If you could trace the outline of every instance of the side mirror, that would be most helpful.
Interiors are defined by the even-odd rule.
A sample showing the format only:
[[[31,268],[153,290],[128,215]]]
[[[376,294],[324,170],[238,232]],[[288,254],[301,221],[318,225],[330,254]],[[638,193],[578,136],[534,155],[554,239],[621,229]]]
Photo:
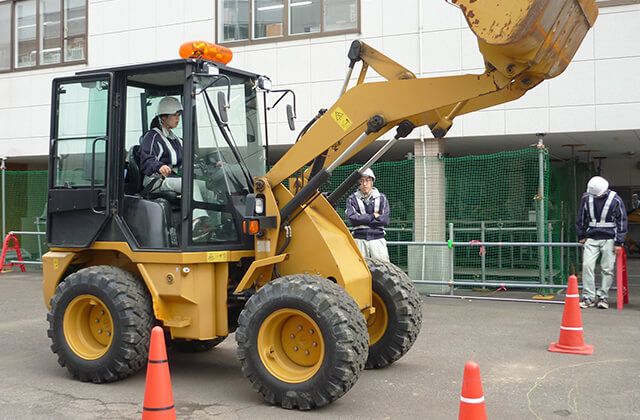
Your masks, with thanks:
[[[218,91],[217,95],[218,109],[219,114],[222,121],[226,123],[228,122],[228,115],[227,110],[229,106],[227,102],[227,98],[225,92],[221,91]]]
[[[294,123],[295,116],[292,105],[288,104],[287,104],[286,108],[287,118],[288,124],[291,131],[295,131],[295,121]]]

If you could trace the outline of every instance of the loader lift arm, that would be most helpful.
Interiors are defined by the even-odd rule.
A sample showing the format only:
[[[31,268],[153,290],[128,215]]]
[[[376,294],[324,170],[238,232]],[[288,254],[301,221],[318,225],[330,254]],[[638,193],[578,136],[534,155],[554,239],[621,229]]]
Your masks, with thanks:
[[[346,83],[341,96],[322,118],[306,134],[265,176],[272,185],[276,185],[329,148],[325,166],[329,165],[366,130],[366,122],[376,114],[383,116],[387,123],[385,128],[376,133],[371,133],[345,160],[354,155],[405,118],[418,126],[427,125],[437,139],[444,137],[457,116],[514,100],[543,81],[559,75],[568,65],[589,28],[596,22],[597,8],[593,0],[563,0],[559,1],[537,0],[513,1],[503,8],[520,8],[520,25],[504,23],[505,29],[514,31],[511,35],[504,35],[499,39],[484,36],[490,23],[500,22],[496,17],[484,26],[469,17],[478,15],[479,11],[489,14],[487,3],[495,3],[494,16],[508,15],[516,10],[499,11],[496,0],[491,0],[474,6],[474,0],[450,0],[463,10],[469,24],[478,37],[479,47],[485,58],[486,70],[483,74],[418,79],[413,73],[363,42],[354,41],[349,52],[350,70],[358,60],[363,62],[356,86],[346,91]],[[369,66],[385,78],[385,82],[363,83]],[[338,122],[336,112],[344,115],[350,120],[345,123]]]
[[[256,260],[273,256],[282,251],[283,240],[278,233],[292,215],[305,211],[311,200],[318,206],[327,200],[317,193],[318,188],[329,178],[333,169],[352,157],[383,134],[405,121],[415,127],[427,125],[436,138],[443,138],[451,127],[454,117],[517,99],[546,79],[559,75],[572,59],[587,32],[594,24],[598,11],[595,0],[526,0],[507,2],[496,0],[448,0],[462,9],[469,25],[478,38],[479,48],[485,59],[485,73],[429,78],[419,78],[409,70],[363,42],[354,40],[349,51],[349,70],[340,96],[336,102],[271,169],[264,177],[256,180],[256,190],[268,196],[273,196],[272,205],[277,204],[277,209],[268,209],[269,214],[279,216],[276,228],[266,230],[258,240],[270,242],[271,246],[256,246]],[[289,177],[311,162],[314,168],[307,169],[301,182],[303,189],[289,191],[282,183]],[[370,67],[387,81],[365,83],[365,76]],[[348,90],[349,80],[355,64],[360,61],[362,65],[356,84]]]

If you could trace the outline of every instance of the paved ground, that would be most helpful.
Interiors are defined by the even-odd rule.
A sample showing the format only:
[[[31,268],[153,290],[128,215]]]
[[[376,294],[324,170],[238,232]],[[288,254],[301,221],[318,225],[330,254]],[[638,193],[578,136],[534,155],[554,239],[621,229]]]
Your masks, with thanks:
[[[400,361],[386,369],[364,372],[353,389],[342,398],[324,409],[303,413],[267,406],[242,375],[235,354],[235,341],[232,337],[210,352],[196,355],[186,355],[169,352],[169,357],[175,403],[179,419],[416,419],[457,419],[464,363],[473,358],[480,366],[489,419],[640,419],[640,260],[630,260],[631,303],[623,311],[589,309],[582,312],[585,342],[595,346],[594,356],[567,355],[547,352],[548,344],[558,340],[563,305],[549,303],[520,303],[465,299],[424,298],[424,321],[421,335],[411,351]],[[0,419],[109,419],[140,418],[144,391],[144,372],[117,383],[104,385],[84,384],[70,378],[65,368],[60,368],[49,348],[40,273],[4,273],[0,277]]]

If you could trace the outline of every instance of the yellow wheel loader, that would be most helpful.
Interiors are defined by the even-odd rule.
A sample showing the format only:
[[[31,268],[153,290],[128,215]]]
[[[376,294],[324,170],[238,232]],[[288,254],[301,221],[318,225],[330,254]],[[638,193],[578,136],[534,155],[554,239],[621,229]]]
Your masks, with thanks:
[[[363,369],[385,367],[401,358],[414,344],[422,323],[421,300],[407,274],[389,263],[364,258],[333,205],[381,154],[416,127],[427,125],[436,137],[444,137],[456,116],[515,99],[544,80],[563,72],[598,15],[595,0],[450,0],[460,7],[477,38],[486,63],[485,73],[422,79],[361,41],[354,41],[349,51],[350,66],[338,101],[303,127],[296,143],[269,171],[265,172],[266,105],[292,96],[288,90],[272,91],[268,77],[225,66],[218,57],[230,58],[229,52],[201,41],[184,46],[188,58],[155,63],[88,71],[53,80],[48,189],[47,241],[51,250],[43,258],[43,288],[52,349],[61,365],[80,380],[101,383],[127,378],[146,364],[151,327],[162,325],[174,350],[196,352],[212,349],[234,331],[243,373],[268,402],[287,408],[308,409],[323,406],[344,395],[355,383]],[[141,160],[140,139],[147,131],[162,98],[176,97],[183,106],[182,123],[174,130],[184,145],[178,191],[160,187],[168,178],[146,179]],[[328,196],[317,192],[337,167],[392,128],[396,135],[368,162]],[[365,74],[370,67],[387,80],[365,84]],[[362,66],[356,82],[350,86],[352,72],[359,62]],[[290,122],[296,107],[287,107]]]

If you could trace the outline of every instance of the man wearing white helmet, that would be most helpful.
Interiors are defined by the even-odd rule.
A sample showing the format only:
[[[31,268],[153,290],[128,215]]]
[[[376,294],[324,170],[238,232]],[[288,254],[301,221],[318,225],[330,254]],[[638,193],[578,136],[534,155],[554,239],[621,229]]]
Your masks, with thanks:
[[[384,227],[388,225],[389,221],[390,208],[386,196],[380,192],[372,185],[375,181],[375,175],[371,169],[367,168],[362,174],[359,185],[358,191],[348,197],[347,201],[346,212],[350,224],[354,227],[353,234],[355,241],[364,257],[374,258],[385,261],[389,261],[389,257],[386,244]]]
[[[609,185],[607,180],[599,176],[593,176],[587,184],[587,190],[582,197],[576,222],[576,233],[580,243],[584,243],[583,254],[582,281],[583,285],[583,296],[580,304],[581,308],[595,307],[597,298],[597,308],[608,309],[608,292],[612,282],[616,255],[621,252],[627,231],[627,217],[624,203],[616,192],[608,189]],[[596,293],[594,272],[597,259],[601,256],[602,282],[601,287]]]

